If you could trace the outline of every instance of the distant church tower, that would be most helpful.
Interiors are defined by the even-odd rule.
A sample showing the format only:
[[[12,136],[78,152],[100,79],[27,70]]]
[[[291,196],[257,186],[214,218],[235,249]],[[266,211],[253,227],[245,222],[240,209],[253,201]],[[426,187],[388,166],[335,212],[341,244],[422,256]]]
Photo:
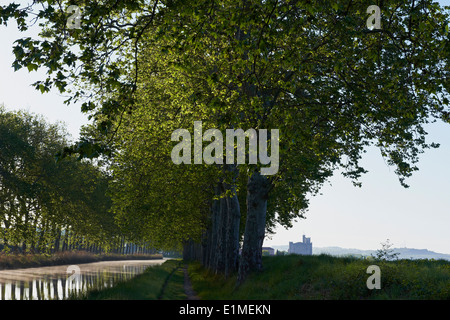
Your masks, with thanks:
[[[303,242],[296,242],[298,243],[289,242],[289,246],[288,253],[292,254],[311,255],[312,255],[312,245],[311,238],[307,238],[304,234],[303,236]]]

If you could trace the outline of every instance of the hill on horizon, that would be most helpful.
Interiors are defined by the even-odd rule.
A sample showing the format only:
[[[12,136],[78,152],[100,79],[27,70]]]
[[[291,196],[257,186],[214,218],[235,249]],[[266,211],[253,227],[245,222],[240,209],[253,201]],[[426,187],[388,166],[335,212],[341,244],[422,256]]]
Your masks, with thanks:
[[[398,258],[401,259],[441,259],[450,260],[450,254],[439,253],[425,249],[421,249],[409,248],[403,247],[405,248],[392,248],[393,252],[399,253]],[[377,250],[365,250],[353,248],[344,248],[336,246],[322,247],[313,247],[313,255],[328,254],[334,256],[344,256],[348,255],[363,256],[368,256],[375,255]],[[276,245],[270,247],[274,248],[274,249],[287,252],[289,247],[288,245]]]

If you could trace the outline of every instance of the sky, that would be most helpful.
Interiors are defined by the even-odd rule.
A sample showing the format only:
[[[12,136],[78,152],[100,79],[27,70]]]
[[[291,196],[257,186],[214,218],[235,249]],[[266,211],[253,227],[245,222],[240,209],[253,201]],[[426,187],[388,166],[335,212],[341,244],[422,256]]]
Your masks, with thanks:
[[[427,127],[429,142],[440,142],[440,148],[426,150],[418,162],[419,171],[406,181],[411,187],[407,189],[401,186],[393,168],[387,166],[378,149],[370,148],[363,158],[361,163],[369,172],[360,179],[363,184],[361,188],[354,187],[350,180],[337,173],[323,187],[320,195],[312,198],[305,219],[297,220],[291,229],[277,228],[275,234],[265,239],[264,246],[288,245],[289,241],[300,242],[303,234],[310,237],[314,247],[338,246],[347,248],[368,249],[378,249],[388,238],[395,247],[424,249],[450,254],[450,124],[436,123]],[[81,113],[79,105],[63,105],[64,98],[55,91],[43,95],[30,85],[35,81],[43,79],[43,73],[36,72],[30,73],[26,70],[13,71],[11,65],[13,61],[12,47],[15,40],[25,36],[34,36],[34,32],[19,33],[12,21],[7,27],[0,25],[0,104],[4,103],[8,110],[23,110],[42,115],[50,122],[63,122],[75,140],[79,136],[79,128],[88,122],[87,116]],[[441,5],[450,5],[450,0],[438,1]]]

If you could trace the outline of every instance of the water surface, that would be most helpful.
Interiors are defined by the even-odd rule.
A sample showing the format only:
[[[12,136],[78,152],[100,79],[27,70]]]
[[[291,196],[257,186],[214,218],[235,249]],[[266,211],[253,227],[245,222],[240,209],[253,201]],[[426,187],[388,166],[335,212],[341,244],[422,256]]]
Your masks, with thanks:
[[[17,269],[9,270],[0,270],[0,300],[60,300],[65,299],[74,294],[80,294],[88,290],[106,288],[111,287],[118,282],[128,280],[141,273],[150,266],[162,264],[166,259],[157,259],[155,260],[136,260],[110,261],[73,265],[52,266],[46,267]]]

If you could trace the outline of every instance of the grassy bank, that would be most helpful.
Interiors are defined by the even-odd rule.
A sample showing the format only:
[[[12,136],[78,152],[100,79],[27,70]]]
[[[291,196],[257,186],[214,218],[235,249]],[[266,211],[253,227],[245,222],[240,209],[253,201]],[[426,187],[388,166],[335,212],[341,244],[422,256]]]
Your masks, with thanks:
[[[203,299],[264,299],[344,299],[349,300],[372,299],[450,299],[450,262],[443,260],[432,261],[428,260],[403,260],[388,262],[369,261],[352,258],[341,258],[324,255],[318,256],[304,256],[291,255],[287,256],[263,257],[264,268],[263,272],[252,274],[240,287],[236,287],[236,276],[226,279],[222,276],[212,274],[196,263],[189,264],[189,272],[194,290]],[[365,284],[370,274],[366,273],[368,265],[378,265],[381,270],[381,289],[369,290]]]
[[[381,262],[362,260],[354,258],[340,258],[323,255],[319,256],[291,256],[263,257],[264,268],[263,272],[253,274],[240,286],[236,288],[236,276],[226,279],[220,275],[216,275],[206,270],[198,263],[189,263],[189,273],[194,290],[202,300],[224,300],[228,299],[257,300],[323,299],[333,300],[398,299],[408,300],[419,299],[427,299],[446,300],[450,299],[450,262],[443,260],[402,260],[391,262]],[[169,260],[161,265],[150,267],[142,274],[126,282],[120,283],[112,288],[87,293],[81,299],[147,300],[168,299],[172,300],[187,299],[184,290],[183,260]],[[378,265],[381,270],[381,289],[368,290],[366,283],[369,276],[366,272],[368,265]]]
[[[66,252],[61,252],[53,254],[8,254],[0,253],[0,270],[9,269],[50,266],[70,264],[77,264],[104,261],[131,260],[160,259],[163,258],[161,254],[148,255],[140,254],[129,255],[113,254],[95,254],[83,251],[68,251]]]
[[[97,300],[156,300],[160,299],[169,300],[178,300],[186,298],[183,287],[184,283],[184,277],[182,269],[182,260],[168,260],[162,264],[149,267],[141,274],[125,282],[119,283],[113,287],[100,290],[94,290],[86,293],[80,297],[73,297],[74,299]]]

